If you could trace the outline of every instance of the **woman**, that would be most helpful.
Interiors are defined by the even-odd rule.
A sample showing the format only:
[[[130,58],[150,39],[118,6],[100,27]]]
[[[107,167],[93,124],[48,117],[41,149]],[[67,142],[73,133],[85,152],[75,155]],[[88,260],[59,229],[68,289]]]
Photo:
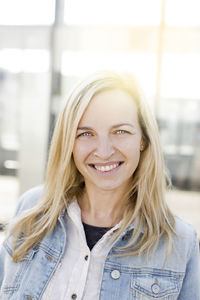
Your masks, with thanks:
[[[198,243],[195,232],[192,227],[172,215],[165,201],[165,179],[163,162],[156,123],[147,106],[143,101],[134,80],[128,75],[121,75],[110,72],[100,72],[88,78],[78,85],[69,98],[64,109],[58,119],[52,140],[45,184],[29,191],[21,197],[16,211],[15,220],[10,230],[9,238],[5,241],[1,251],[0,299],[9,300],[31,299],[54,300],[60,299],[109,300],[147,299],[178,300],[200,300],[199,261]]]

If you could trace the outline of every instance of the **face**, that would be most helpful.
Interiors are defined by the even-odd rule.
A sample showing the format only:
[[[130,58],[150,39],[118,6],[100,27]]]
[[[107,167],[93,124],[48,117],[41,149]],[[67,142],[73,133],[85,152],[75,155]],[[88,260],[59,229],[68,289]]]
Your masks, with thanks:
[[[76,167],[83,176],[86,184],[86,188],[92,188],[97,190],[118,190],[125,189],[138,165],[140,157],[142,135],[137,116],[137,108],[131,96],[123,90],[115,89],[102,92],[94,96],[83,115],[78,127],[73,151],[73,155]]]

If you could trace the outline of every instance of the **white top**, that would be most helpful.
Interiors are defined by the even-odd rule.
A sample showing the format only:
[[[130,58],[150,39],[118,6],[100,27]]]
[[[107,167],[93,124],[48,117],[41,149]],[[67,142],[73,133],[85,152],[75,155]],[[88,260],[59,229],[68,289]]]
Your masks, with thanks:
[[[66,248],[62,259],[42,296],[42,300],[56,300],[54,299],[65,300],[73,299],[80,300],[95,300],[99,299],[99,295],[103,272],[105,259],[112,245],[110,241],[110,237],[115,229],[119,228],[121,222],[119,223],[104,234],[102,238],[95,244],[91,251],[90,250],[87,245],[85,234],[81,219],[81,213],[80,208],[76,200],[73,200],[68,206],[67,212],[65,220],[66,224],[67,234]]]

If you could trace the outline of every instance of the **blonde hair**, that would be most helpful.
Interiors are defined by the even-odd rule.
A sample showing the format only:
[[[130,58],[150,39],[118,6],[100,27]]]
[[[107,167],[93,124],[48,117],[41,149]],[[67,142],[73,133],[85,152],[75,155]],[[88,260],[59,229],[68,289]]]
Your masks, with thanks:
[[[22,214],[14,225],[11,233],[14,237],[15,241],[13,248],[13,260],[16,262],[21,260],[29,250],[38,244],[46,234],[53,231],[56,225],[59,216],[68,203],[74,196],[79,197],[83,190],[84,179],[75,166],[72,153],[77,129],[80,120],[89,103],[96,94],[105,90],[116,89],[120,89],[130,94],[137,105],[138,111],[138,119],[141,127],[143,140],[146,148],[141,153],[139,164],[132,178],[132,182],[125,196],[130,199],[129,204],[126,208],[124,215],[122,226],[119,231],[115,233],[115,240],[139,215],[139,221],[130,240],[128,247],[129,252],[125,254],[122,252],[128,248],[121,248],[121,255],[127,255],[138,254],[148,251],[154,250],[161,236],[165,235],[168,241],[167,256],[171,248],[174,231],[174,218],[165,201],[166,179],[164,171],[164,166],[157,125],[155,120],[146,102],[145,103],[134,78],[129,74],[119,74],[112,72],[98,72],[79,83],[73,91],[67,100],[66,105],[58,118],[53,135],[50,149],[43,195],[35,206]],[[141,238],[140,234],[143,227],[143,234]]]

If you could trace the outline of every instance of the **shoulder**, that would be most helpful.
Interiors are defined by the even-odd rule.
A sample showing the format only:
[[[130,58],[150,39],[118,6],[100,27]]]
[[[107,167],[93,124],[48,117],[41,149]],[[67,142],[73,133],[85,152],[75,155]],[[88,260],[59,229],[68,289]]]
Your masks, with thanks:
[[[193,251],[193,248],[197,247],[198,243],[197,233],[193,226],[180,218],[176,216],[175,217],[175,233],[176,231],[175,243],[181,250],[183,252],[185,251],[189,256],[192,251]]]
[[[175,216],[175,231],[177,234],[178,235],[191,237],[195,235],[196,233],[196,232],[192,225],[187,222],[179,217],[177,216]]]
[[[23,194],[20,197],[18,201],[17,206],[15,212],[15,216],[19,215],[22,211],[29,209],[35,206],[37,203],[41,198],[43,194],[44,186],[45,185],[41,185],[34,187],[27,191]]]

